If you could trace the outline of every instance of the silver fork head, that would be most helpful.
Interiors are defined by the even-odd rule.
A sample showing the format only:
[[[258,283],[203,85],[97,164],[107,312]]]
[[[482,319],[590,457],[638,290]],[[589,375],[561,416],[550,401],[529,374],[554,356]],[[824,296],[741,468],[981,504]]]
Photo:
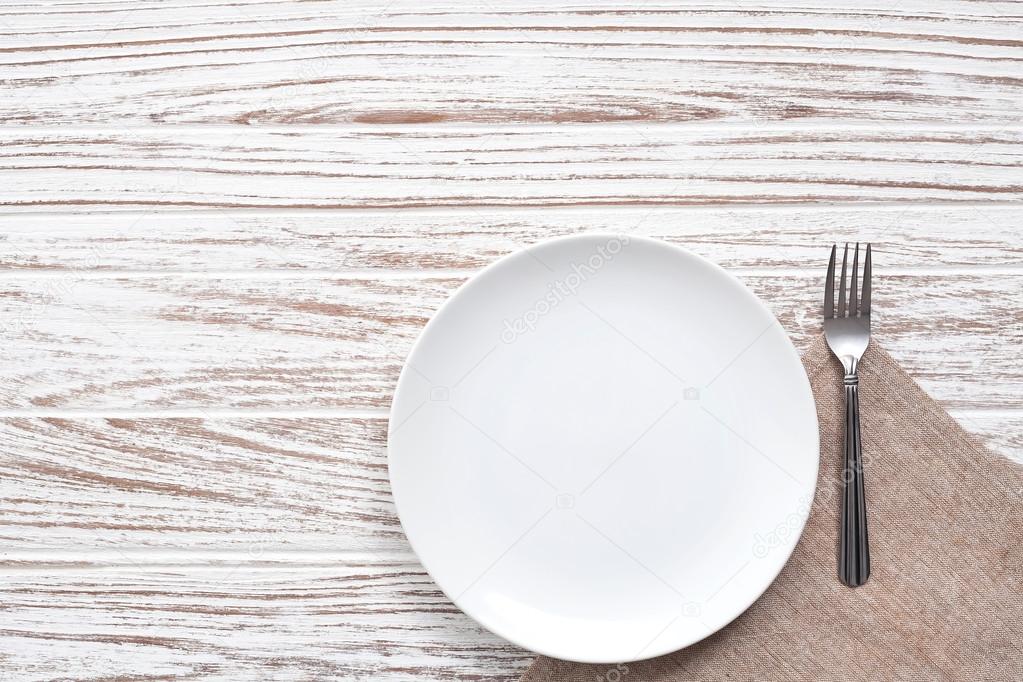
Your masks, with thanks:
[[[832,247],[826,278],[823,313],[825,336],[832,351],[842,362],[847,374],[855,374],[856,366],[869,343],[871,294],[871,245],[867,244],[863,261],[862,292],[858,288],[859,270],[859,244],[855,243],[850,284],[847,290],[848,244],[844,248],[839,285],[837,312],[835,306],[834,297],[837,244]]]

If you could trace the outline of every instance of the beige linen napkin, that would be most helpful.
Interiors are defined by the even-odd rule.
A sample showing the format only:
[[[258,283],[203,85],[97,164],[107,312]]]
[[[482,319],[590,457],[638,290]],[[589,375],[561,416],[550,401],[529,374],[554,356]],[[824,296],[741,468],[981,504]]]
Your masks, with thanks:
[[[523,682],[737,680],[939,680],[1023,680],[1023,467],[985,449],[969,435],[878,346],[871,344],[860,366],[861,414],[872,567],[871,579],[865,586],[851,590],[838,582],[836,563],[843,455],[844,398],[841,369],[820,337],[802,358],[817,402],[821,441],[821,465],[816,495],[806,529],[790,561],[767,592],[733,623],[698,644],[659,658],[619,666],[575,664],[540,656],[523,676]]]

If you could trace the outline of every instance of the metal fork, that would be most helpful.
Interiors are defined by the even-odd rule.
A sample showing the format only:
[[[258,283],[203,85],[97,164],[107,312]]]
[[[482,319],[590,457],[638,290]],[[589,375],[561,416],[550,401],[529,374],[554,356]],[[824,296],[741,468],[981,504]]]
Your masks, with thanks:
[[[857,281],[859,258],[859,243],[855,247],[847,304],[847,277],[848,243],[844,248],[837,312],[834,303],[836,254],[837,245],[833,246],[827,272],[823,311],[825,336],[830,349],[843,365],[846,404],[844,485],[838,565],[839,576],[843,583],[851,587],[863,585],[870,575],[870,563],[861,447],[857,368],[869,341],[870,332],[871,270],[871,247],[867,244],[864,261],[862,295],[857,299]]]

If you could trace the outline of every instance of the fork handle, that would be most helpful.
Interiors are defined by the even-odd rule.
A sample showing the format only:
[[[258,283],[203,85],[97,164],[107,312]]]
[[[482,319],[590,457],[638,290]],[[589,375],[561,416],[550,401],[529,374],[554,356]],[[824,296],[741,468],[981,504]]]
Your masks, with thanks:
[[[856,587],[864,584],[870,575],[870,564],[860,431],[860,417],[857,375],[847,374],[844,379],[846,404],[844,485],[839,556],[838,566],[840,579],[849,587]]]

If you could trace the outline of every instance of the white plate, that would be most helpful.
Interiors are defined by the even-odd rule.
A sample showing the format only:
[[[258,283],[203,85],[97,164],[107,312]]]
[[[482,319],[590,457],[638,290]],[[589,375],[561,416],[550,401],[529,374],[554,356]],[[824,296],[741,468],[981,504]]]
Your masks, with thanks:
[[[547,241],[499,260],[464,284],[428,323],[403,369],[392,407],[389,436],[390,477],[399,516],[416,554],[441,589],[466,613],[494,633],[531,650],[564,659],[600,663],[630,661],[660,655],[695,643],[734,619],[765,591],[787,560],[802,531],[815,488],[819,449],[816,413],[807,378],[794,348],[768,309],[740,283],[717,266],[681,248],[647,238],[586,235]]]

